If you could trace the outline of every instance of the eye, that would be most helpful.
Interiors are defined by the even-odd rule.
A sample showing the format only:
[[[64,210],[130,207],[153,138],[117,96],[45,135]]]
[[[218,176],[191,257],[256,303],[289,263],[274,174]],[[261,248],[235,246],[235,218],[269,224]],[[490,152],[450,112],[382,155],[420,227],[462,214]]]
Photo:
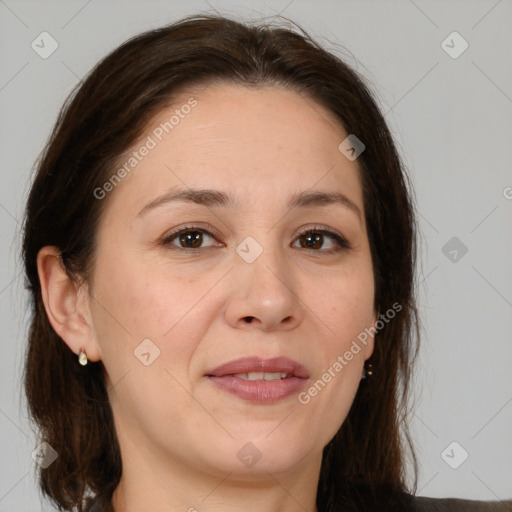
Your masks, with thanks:
[[[350,245],[344,237],[335,232],[325,228],[314,227],[302,232],[297,239],[300,243],[302,248],[309,249],[319,252],[332,253],[342,251],[346,249],[350,249]],[[324,250],[318,251],[324,243],[326,238],[331,240],[331,246]]]
[[[198,252],[203,249],[202,245],[206,237],[207,238],[216,239],[209,231],[195,226],[190,226],[181,229],[170,234],[161,242],[165,245],[177,245],[177,249],[182,249],[188,252]],[[177,238],[177,243],[172,242]],[[212,245],[205,248],[214,247]]]
[[[347,240],[341,235],[329,229],[316,226],[300,233],[296,240],[300,242],[300,248],[330,254],[352,248]],[[220,243],[203,246],[205,239],[215,240],[214,235],[209,231],[196,226],[187,226],[171,233],[164,238],[162,244],[166,246],[175,246],[171,248],[188,252],[195,253],[207,249],[224,246]],[[320,250],[325,243],[326,239],[331,240],[330,245],[327,249]]]

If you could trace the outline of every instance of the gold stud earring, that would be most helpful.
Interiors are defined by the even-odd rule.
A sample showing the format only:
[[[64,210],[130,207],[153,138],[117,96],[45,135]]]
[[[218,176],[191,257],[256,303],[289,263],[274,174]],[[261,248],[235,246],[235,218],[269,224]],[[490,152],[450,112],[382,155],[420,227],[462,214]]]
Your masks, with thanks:
[[[83,366],[87,365],[88,361],[85,349],[81,348],[78,357],[78,362]]]
[[[366,363],[363,367],[361,379],[365,379],[373,374],[373,370],[372,365],[371,363]]]

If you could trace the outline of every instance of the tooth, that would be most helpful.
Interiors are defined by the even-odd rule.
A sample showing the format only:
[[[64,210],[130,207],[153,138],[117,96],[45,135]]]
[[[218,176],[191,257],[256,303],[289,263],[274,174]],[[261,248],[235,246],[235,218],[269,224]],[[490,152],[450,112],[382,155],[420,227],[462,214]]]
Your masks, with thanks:
[[[264,379],[267,380],[279,380],[283,377],[281,377],[281,372],[276,372],[272,373],[264,373]]]
[[[247,373],[234,374],[234,376],[240,378],[244,380],[256,381],[257,380],[267,380],[265,381],[277,380],[286,378],[288,374],[284,372],[272,372],[274,373],[266,372],[251,372]]]
[[[264,373],[260,372],[251,372],[247,374],[248,376],[248,380],[252,381],[259,380],[263,380]]]

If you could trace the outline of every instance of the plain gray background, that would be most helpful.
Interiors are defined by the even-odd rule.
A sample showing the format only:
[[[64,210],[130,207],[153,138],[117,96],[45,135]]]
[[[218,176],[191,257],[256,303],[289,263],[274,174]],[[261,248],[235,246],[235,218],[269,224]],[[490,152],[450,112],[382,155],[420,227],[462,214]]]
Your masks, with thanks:
[[[416,193],[420,225],[419,306],[422,323],[422,347],[414,383],[415,405],[412,426],[420,467],[418,495],[494,500],[512,498],[512,204],[512,0],[452,1],[401,0],[391,1],[330,1],[282,0],[273,2],[249,1],[28,1],[0,0],[0,134],[1,156],[0,228],[1,240],[0,293],[2,337],[0,364],[0,511],[36,511],[52,509],[40,503],[31,455],[35,442],[21,396],[20,381],[29,316],[18,254],[22,214],[34,161],[42,149],[60,107],[70,90],[106,53],[131,36],[196,12],[215,12],[250,19],[281,14],[300,24],[323,45],[335,53],[347,49],[341,56],[370,80],[411,176]],[[30,46],[45,31],[57,41],[58,49],[45,60]],[[460,56],[465,41],[469,46]]]

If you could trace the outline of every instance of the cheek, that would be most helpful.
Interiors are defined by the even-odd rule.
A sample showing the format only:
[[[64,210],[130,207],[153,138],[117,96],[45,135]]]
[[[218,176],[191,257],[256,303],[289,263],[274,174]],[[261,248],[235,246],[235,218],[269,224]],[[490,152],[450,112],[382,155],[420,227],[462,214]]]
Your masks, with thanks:
[[[317,370],[314,381],[319,383],[313,390],[311,398],[322,395],[316,405],[325,411],[321,414],[332,418],[335,424],[347,413],[359,386],[364,359],[370,356],[373,346],[370,329],[374,324],[375,318],[373,309],[374,299],[373,277],[370,266],[362,265],[356,269],[328,282],[324,282],[322,287],[315,288],[315,295],[310,297],[314,313],[321,319],[327,335],[320,337],[321,341],[315,349],[321,363]]]
[[[349,339],[360,331],[374,323],[374,286],[371,266],[362,265],[338,276],[333,276],[328,282],[325,278],[322,283],[314,288],[310,285],[309,290],[315,290],[314,295],[310,292],[308,301],[312,303],[312,308],[324,322],[336,339],[339,349]]]
[[[133,341],[141,337],[155,337],[159,338],[177,322],[179,317],[185,313],[187,288],[186,283],[179,279],[167,280],[161,273],[153,272],[151,268],[146,267],[134,258],[122,256],[113,260],[106,257],[99,259],[96,271],[95,297],[107,311],[107,323],[117,331],[122,327],[125,335],[129,334]]]
[[[160,362],[180,373],[185,368],[212,320],[217,302],[212,301],[212,292],[208,296],[208,300],[201,300],[214,286],[219,277],[213,276],[203,276],[198,280],[177,275],[175,270],[153,264],[144,265],[133,256],[124,255],[115,259],[99,258],[96,270],[93,307],[95,329],[105,365],[116,374],[140,363],[133,355],[143,340],[149,339],[159,350]]]
[[[207,302],[198,303],[199,298],[207,292],[207,284],[192,283],[178,276],[166,276],[161,267],[157,273],[156,267],[141,268],[140,263],[125,257],[98,262],[96,278],[94,322],[108,381],[112,390],[111,402],[124,421],[132,422],[131,413],[126,416],[126,411],[136,411],[137,421],[143,423],[148,431],[161,422],[171,426],[176,420],[168,411],[185,410],[190,406],[190,398],[179,383],[187,387],[189,363],[202,337],[209,318],[202,308]],[[161,408],[164,400],[169,402],[169,408]]]
[[[369,349],[373,347],[371,338],[367,336],[364,342],[360,340],[366,329],[373,325],[373,280],[365,272],[359,275],[353,274],[326,287],[312,299],[315,310],[328,328],[329,335],[322,338],[315,351],[320,363],[310,385],[300,397],[300,403],[309,408],[309,429],[323,432],[326,443],[332,438],[346,418],[352,405],[361,381],[362,368]]]

